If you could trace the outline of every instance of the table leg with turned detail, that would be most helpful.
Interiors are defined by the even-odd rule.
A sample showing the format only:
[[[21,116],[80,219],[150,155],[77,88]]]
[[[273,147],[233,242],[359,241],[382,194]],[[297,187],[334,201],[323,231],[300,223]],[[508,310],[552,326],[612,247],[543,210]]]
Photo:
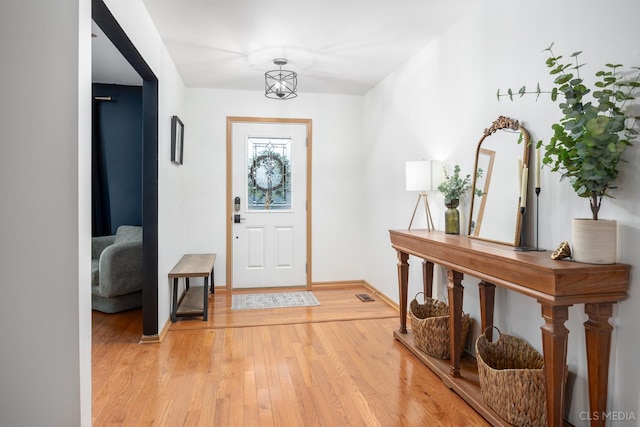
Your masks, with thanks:
[[[398,262],[397,266],[398,270],[399,297],[400,319],[400,327],[399,332],[403,334],[407,334],[407,316],[408,282],[408,276],[409,266],[408,261],[409,255],[406,253],[398,251]]]
[[[611,343],[611,333],[613,329],[609,321],[613,313],[613,303],[585,303],[585,312],[589,318],[584,324],[585,330],[587,362],[588,368],[590,413],[591,427],[604,427],[606,423],[606,414],[608,387],[609,360]]]
[[[478,286],[479,290],[481,325],[482,331],[483,331],[487,340],[492,341],[493,335],[493,328],[486,329],[489,327],[494,325],[495,288],[497,287],[493,284],[483,280],[479,282]]]
[[[461,376],[460,369],[461,346],[462,334],[462,318],[463,296],[464,287],[462,286],[463,274],[449,269],[448,274],[448,290],[449,300],[450,326],[451,366],[450,375],[457,378]]]
[[[541,327],[546,387],[547,411],[547,425],[551,427],[555,426],[559,427],[564,425],[565,389],[565,381],[567,377],[567,367],[566,363],[568,338],[569,331],[564,324],[568,319],[568,305],[555,306],[539,300],[542,307],[542,315],[546,323]]]
[[[433,298],[433,281],[434,267],[434,263],[427,260],[423,260],[422,264],[423,280],[423,289],[425,296]]]

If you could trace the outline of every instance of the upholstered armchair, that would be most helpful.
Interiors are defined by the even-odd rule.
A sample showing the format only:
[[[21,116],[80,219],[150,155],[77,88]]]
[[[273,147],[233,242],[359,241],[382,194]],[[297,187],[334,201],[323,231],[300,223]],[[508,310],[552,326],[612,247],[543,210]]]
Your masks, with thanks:
[[[105,313],[115,313],[136,308],[142,306],[142,292],[143,278],[142,261],[143,257],[142,232],[142,227],[136,226],[123,225],[118,227],[115,235],[95,237],[92,238],[92,308]]]

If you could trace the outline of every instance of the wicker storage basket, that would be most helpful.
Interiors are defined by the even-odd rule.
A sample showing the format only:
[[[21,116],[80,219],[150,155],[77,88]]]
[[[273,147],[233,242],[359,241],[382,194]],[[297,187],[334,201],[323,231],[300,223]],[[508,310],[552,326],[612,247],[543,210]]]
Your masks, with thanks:
[[[546,426],[546,394],[544,372],[544,361],[542,355],[538,352],[527,342],[519,338],[501,333],[498,339],[492,343],[486,339],[485,334],[481,334],[476,341],[476,353],[481,394],[484,402],[506,421],[516,426]]]
[[[444,302],[431,298],[425,297],[423,305],[417,302],[417,296],[424,293],[420,291],[410,303],[410,316],[413,338],[415,346],[430,356],[442,359],[450,359],[449,306]],[[470,315],[463,313],[462,322],[461,350],[463,350],[466,340],[470,323]]]

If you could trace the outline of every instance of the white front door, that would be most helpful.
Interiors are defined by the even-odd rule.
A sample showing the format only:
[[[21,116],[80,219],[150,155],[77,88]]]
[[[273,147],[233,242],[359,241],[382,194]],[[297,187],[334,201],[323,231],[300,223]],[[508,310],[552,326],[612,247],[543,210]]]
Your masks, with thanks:
[[[292,286],[303,286],[307,285],[306,260],[307,150],[307,128],[306,124],[247,122],[234,122],[232,126],[232,174],[233,220],[231,225],[233,288],[246,288]]]

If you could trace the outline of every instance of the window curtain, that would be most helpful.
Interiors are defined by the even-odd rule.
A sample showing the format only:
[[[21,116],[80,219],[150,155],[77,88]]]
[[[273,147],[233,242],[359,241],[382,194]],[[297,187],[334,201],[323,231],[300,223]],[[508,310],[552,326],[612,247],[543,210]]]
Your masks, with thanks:
[[[99,236],[111,234],[111,225],[108,183],[106,173],[106,162],[101,129],[101,117],[100,110],[101,100],[96,100],[94,95],[92,114],[92,236]]]

